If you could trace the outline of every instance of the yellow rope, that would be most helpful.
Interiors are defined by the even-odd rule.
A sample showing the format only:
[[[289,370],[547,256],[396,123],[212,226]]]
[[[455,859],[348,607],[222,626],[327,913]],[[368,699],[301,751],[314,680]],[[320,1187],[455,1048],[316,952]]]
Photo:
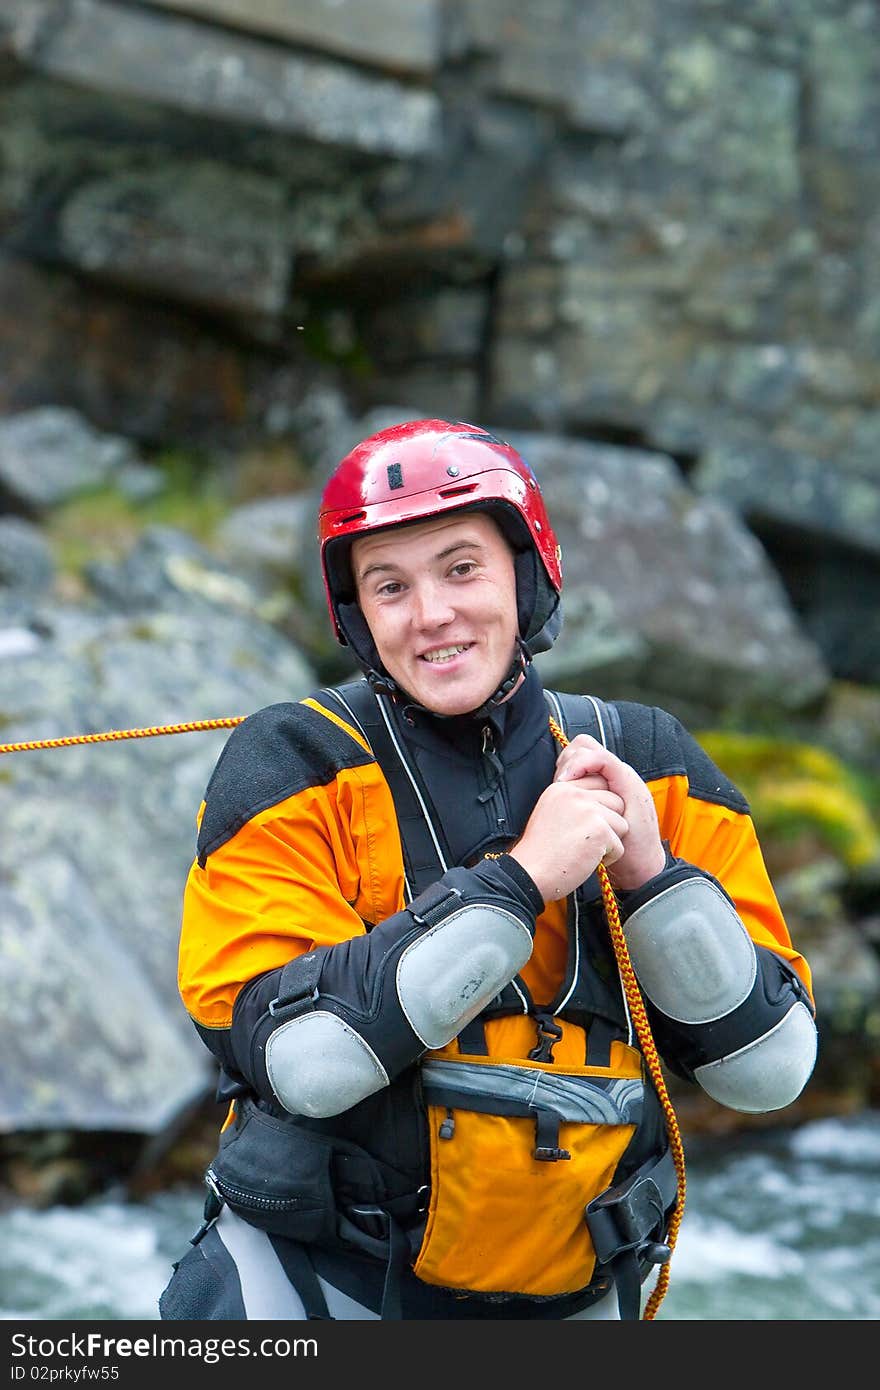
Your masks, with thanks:
[[[242,722],[245,716],[238,716],[161,726],[112,731],[12,743],[0,744],[0,754],[120,740],[132,738],[141,738],[232,727]]]
[[[677,1118],[668,1093],[641,993],[630,959],[615,894],[604,863],[599,863],[597,870],[610,935],[630,1012],[644,1057],[663,1109],[678,1181],[677,1201],[671,1216],[666,1241],[671,1253],[674,1250],[683,1216],[686,1191],[686,1173],[683,1147]],[[643,1320],[653,1320],[667,1290],[670,1276],[670,1260],[660,1267],[656,1284],[645,1305]],[[551,716],[550,726],[554,736],[561,745],[566,746],[569,741],[558,723]]]
[[[610,935],[630,1012],[646,1063],[663,1108],[678,1180],[678,1197],[670,1221],[667,1238],[670,1251],[674,1250],[683,1215],[686,1190],[686,1175],[683,1149],[677,1118],[670,1100],[639,987],[630,960],[614,891],[604,864],[600,863],[597,869]],[[242,722],[245,715],[166,725],[0,744],[0,754],[218,729],[233,727]],[[670,1265],[668,1260],[660,1269],[657,1282],[646,1304],[643,1319],[652,1320],[668,1288]],[[550,717],[550,726],[554,737],[565,747],[569,741],[557,722]]]

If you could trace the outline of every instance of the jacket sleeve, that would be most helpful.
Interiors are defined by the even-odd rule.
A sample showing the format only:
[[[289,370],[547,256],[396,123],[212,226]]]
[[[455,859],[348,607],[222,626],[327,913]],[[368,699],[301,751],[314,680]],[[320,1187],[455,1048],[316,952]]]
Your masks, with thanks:
[[[812,976],[807,960],[794,945],[768,873],[747,800],[675,717],[659,708],[618,701],[623,731],[622,757],[636,767],[652,791],[662,835],[673,857],[713,877],[732,901],[751,939],[789,962],[812,998]],[[624,895],[627,911],[634,895]]]
[[[423,1035],[434,1026],[416,996],[426,957],[407,950],[420,940],[440,940],[439,925],[459,920],[464,910],[487,913],[520,954],[508,964],[511,978],[529,954],[536,915],[544,906],[528,875],[513,860],[487,861],[473,869],[451,869],[438,884],[430,902],[404,905],[402,861],[389,789],[368,749],[348,732],[304,706],[282,705],[251,717],[233,732],[210,780],[200,815],[198,851],[185,885],[179,957],[179,989],[196,1028],[225,1071],[271,1100],[280,1097],[267,1072],[267,1042],[287,1023],[288,1033],[313,1046],[321,1030],[289,1027],[302,1005],[319,1015],[334,1046],[357,1035],[358,1056],[375,1058],[376,1071],[390,1078],[435,1042]],[[410,981],[409,1003],[400,991]]]
[[[815,1010],[808,963],[794,947],[767,871],[746,800],[676,719],[662,710],[621,704],[621,722],[628,739],[622,755],[636,766],[652,790],[667,854],[665,869],[638,890],[621,895],[621,915],[634,967],[663,1058],[678,1073],[699,1082],[710,1095],[735,1109],[758,1111],[778,1109],[795,1099],[811,1074],[816,1054]]]

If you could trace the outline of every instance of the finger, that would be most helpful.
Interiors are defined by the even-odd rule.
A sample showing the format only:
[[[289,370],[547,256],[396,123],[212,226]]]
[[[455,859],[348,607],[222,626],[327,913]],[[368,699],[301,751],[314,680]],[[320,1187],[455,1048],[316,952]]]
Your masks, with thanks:
[[[614,864],[624,857],[625,847],[619,836],[611,832],[609,835],[609,841],[605,851],[601,858],[600,862],[609,866]]]
[[[556,762],[556,774],[564,773],[566,777],[589,775],[602,775],[601,771],[607,752],[598,747],[592,749],[569,746],[560,753]]]
[[[582,788],[579,780],[577,786],[579,791],[583,790],[590,806],[605,808],[614,813],[624,817],[626,810],[626,804],[623,798],[604,787],[596,788]]]
[[[629,825],[627,820],[624,816],[613,809],[608,808],[603,811],[603,815],[607,825],[612,834],[622,842],[628,833],[629,829]]]
[[[570,781],[583,779],[588,776],[601,778],[609,788],[625,796],[631,795],[645,786],[643,780],[632,767],[598,745],[593,749],[581,749],[568,760],[560,765],[560,780]]]
[[[601,775],[584,768],[577,762],[573,760],[559,767],[554,774],[554,781],[577,781],[588,786],[607,789],[607,780]]]
[[[629,825],[625,817],[613,808],[600,805],[594,805],[595,818],[591,823],[587,823],[586,832],[588,836],[595,835],[606,839],[609,834],[622,842],[628,833]]]
[[[573,743],[562,749],[557,758],[557,767],[577,767],[583,771],[598,773],[605,767],[614,764],[619,764],[620,760],[599,744],[591,740],[590,744]]]

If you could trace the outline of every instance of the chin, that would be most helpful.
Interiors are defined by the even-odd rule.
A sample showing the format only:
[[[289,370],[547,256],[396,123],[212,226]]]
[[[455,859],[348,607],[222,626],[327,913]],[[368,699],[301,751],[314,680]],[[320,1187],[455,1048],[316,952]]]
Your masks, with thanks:
[[[426,688],[426,684],[415,680],[407,682],[395,677],[400,687],[414,702],[427,710],[442,716],[452,716],[467,713],[479,707],[485,697],[451,689],[445,691]]]
[[[467,715],[480,708],[490,696],[492,690],[481,693],[462,695],[457,698],[451,696],[447,699],[433,699],[421,701],[425,706],[438,714],[449,717]]]

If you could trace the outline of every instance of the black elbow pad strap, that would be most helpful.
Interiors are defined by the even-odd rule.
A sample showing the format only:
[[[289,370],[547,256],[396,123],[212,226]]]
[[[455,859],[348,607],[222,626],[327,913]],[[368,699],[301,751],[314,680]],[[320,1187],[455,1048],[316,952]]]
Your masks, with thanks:
[[[313,950],[291,961],[282,969],[278,982],[276,995],[268,1004],[268,1015],[278,1024],[296,1016],[305,1010],[313,1007],[318,997],[318,989],[325,948]]]
[[[647,1001],[646,1006],[658,1046],[677,1071],[691,1079],[697,1068],[730,1056],[769,1033],[788,1013],[794,1004],[803,1002],[812,1016],[815,1011],[806,987],[789,963],[768,948],[756,945],[757,969],[752,989],[743,1003],[721,1018],[705,1023],[687,1024],[671,1019]]]

